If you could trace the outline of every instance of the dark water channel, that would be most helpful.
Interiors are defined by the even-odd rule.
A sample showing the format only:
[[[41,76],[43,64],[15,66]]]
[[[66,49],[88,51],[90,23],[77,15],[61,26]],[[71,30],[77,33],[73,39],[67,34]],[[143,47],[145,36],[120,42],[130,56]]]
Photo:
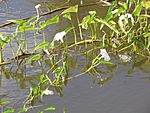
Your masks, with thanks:
[[[43,99],[46,103],[44,106],[37,108],[28,111],[28,113],[36,113],[40,110],[50,106],[55,106],[56,108],[55,113],[61,113],[65,110],[68,113],[150,113],[150,62],[146,58],[140,57],[133,59],[129,62],[124,62],[114,55],[110,53],[111,61],[116,65],[110,66],[100,66],[102,73],[101,77],[105,78],[109,76],[113,77],[104,84],[100,84],[99,78],[93,78],[90,74],[86,74],[79,77],[73,79],[69,81],[67,85],[63,90],[63,96],[59,96],[56,92],[53,96],[44,96]],[[39,67],[26,66],[26,68],[22,67],[21,71],[16,71],[17,65],[9,65],[5,68],[5,72],[1,73],[0,78],[0,99],[5,100],[12,100],[12,102],[5,107],[9,108],[11,106],[17,107],[22,104],[24,97],[28,95],[29,92],[30,82],[31,81],[37,78],[41,71]],[[39,3],[43,4],[43,10],[47,10],[44,8],[45,4],[49,6],[53,6],[62,4],[65,0],[52,0],[48,2],[50,0],[8,0],[8,1],[0,3],[0,23],[5,23],[7,19],[16,19],[31,16],[36,14],[34,6]],[[71,72],[71,76],[81,72],[85,66],[86,60],[91,58],[94,54],[94,53],[87,56],[88,57],[78,55],[78,54],[82,48],[77,48],[77,50],[72,50],[70,57],[69,64],[72,68]],[[88,14],[88,11],[92,10],[96,10],[99,16],[104,17],[107,11],[107,7],[103,7],[101,4],[94,6],[83,7],[79,12],[79,19]],[[64,22],[59,25],[46,28],[46,36],[49,37],[52,35],[54,36],[57,31],[61,31],[61,30],[70,23]],[[12,57],[10,48],[6,48],[4,52],[5,59]],[[10,32],[14,30],[13,28],[0,28],[0,32]],[[30,44],[28,49],[32,49],[32,34],[28,34],[29,39],[28,40]],[[71,4],[81,3],[79,1],[75,0]],[[93,2],[94,0],[85,0],[82,2]],[[38,42],[42,41],[39,37]],[[52,16],[48,16],[44,18],[48,18]],[[43,112],[46,113],[51,113],[49,112]],[[52,40],[48,38],[47,40]],[[47,3],[51,3],[50,5]]]

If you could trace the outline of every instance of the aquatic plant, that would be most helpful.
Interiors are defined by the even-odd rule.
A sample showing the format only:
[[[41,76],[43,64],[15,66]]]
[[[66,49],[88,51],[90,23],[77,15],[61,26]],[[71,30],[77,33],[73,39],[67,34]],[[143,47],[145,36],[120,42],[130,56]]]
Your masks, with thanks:
[[[145,49],[149,50],[148,36],[149,28],[148,21],[149,15],[147,14],[147,10],[149,10],[144,7],[145,2],[146,3],[148,2],[144,1],[134,1],[130,0],[132,1],[127,1],[127,2],[122,4],[118,9],[115,9],[115,7],[117,4],[117,2],[114,2],[110,7],[108,11],[107,15],[104,19],[104,21],[105,19],[110,26],[113,21],[113,26],[115,26],[119,32],[120,33],[114,33],[116,34],[112,33],[111,38],[115,39],[113,40],[118,40],[118,43],[117,41],[115,42],[116,44],[119,43],[119,45],[123,45],[127,42],[129,45],[133,46],[133,51],[137,51],[136,50],[135,48],[139,45]],[[126,46],[121,49],[122,50],[127,49]],[[147,37],[145,37],[145,35],[142,34],[147,34]],[[119,21],[116,21],[117,20]]]
[[[102,77],[98,67],[102,65],[114,65],[111,61],[110,51],[112,50],[114,54],[117,53],[118,57],[124,62],[129,62],[132,60],[131,56],[121,52],[129,49],[136,54],[149,58],[150,36],[149,30],[150,26],[147,21],[150,17],[148,13],[149,8],[148,1],[137,1],[129,0],[121,4],[116,0],[111,5],[108,10],[107,14],[104,19],[96,15],[96,11],[89,11],[89,14],[80,21],[78,17],[78,11],[79,5],[68,7],[59,8],[52,11],[63,11],[58,14],[47,20],[41,20],[42,17],[39,11],[40,5],[36,6],[37,15],[30,18],[19,20],[9,20],[9,22],[17,24],[16,31],[12,33],[11,37],[7,36],[5,37],[0,33],[0,65],[6,65],[7,63],[2,64],[3,62],[3,56],[2,52],[6,44],[10,44],[14,55],[10,61],[9,64],[13,61],[17,61],[19,67],[22,63],[23,66],[31,65],[35,64],[41,68],[41,72],[36,83],[31,83],[30,92],[24,103],[24,105],[20,112],[26,112],[35,105],[37,101],[42,103],[43,96],[47,95],[51,96],[56,93],[61,96],[63,95],[62,91],[64,86],[68,83],[69,80],[77,77],[82,76],[88,73],[94,77],[99,79],[100,86],[102,86],[108,81],[112,79],[112,75],[106,78]],[[85,56],[88,60],[88,56],[92,50],[92,55],[86,65],[84,70],[77,74],[72,76],[70,74],[70,67],[68,62],[68,58],[71,53],[69,53],[71,47],[74,51],[78,47],[84,47],[84,52],[80,52],[80,55]],[[53,36],[51,36],[52,40],[51,41],[47,41],[45,36],[44,29],[48,26],[55,24],[59,24],[60,18],[64,18],[70,21],[70,26],[69,26],[63,30],[59,31]],[[27,34],[30,30],[34,35],[34,47],[32,51],[28,51]],[[67,38],[71,38],[67,35],[72,32],[74,35],[74,43],[67,43]],[[18,50],[14,51],[13,47],[11,45],[11,41],[14,41],[18,45]],[[42,32],[42,41],[37,43],[37,33]],[[74,14],[78,25],[77,27],[73,24],[72,17]],[[90,36],[83,37],[84,31],[89,32]],[[55,108],[51,107],[44,110],[55,110]],[[42,15],[50,14],[53,12],[49,12]],[[143,48],[146,54],[143,53]],[[6,105],[3,102],[2,105]],[[76,38],[79,36],[80,39]],[[78,29],[79,34],[77,32]],[[87,49],[91,48],[91,50]],[[42,111],[38,113],[42,113]]]
[[[5,38],[1,32],[0,35],[0,63],[4,62],[3,61],[3,53],[2,53],[4,48],[10,41],[10,37],[9,36],[5,36]]]

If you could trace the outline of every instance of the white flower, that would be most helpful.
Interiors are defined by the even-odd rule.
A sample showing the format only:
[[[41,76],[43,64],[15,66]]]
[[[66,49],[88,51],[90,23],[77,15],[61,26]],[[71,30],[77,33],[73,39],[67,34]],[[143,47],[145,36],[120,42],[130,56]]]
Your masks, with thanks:
[[[102,55],[101,58],[102,58],[106,61],[110,61],[110,57],[107,52],[106,49],[100,49],[100,54]]]
[[[82,6],[83,4],[83,0],[81,0],[80,3]]]
[[[95,15],[96,13],[96,11],[89,11],[90,16],[91,15]]]
[[[62,41],[60,42],[64,43],[63,38],[67,33],[64,31],[57,33],[54,38],[54,41]]]
[[[127,15],[128,19],[130,18],[133,26],[134,22],[134,19],[132,15],[133,14],[127,14],[126,17]]]
[[[126,16],[125,15],[121,15],[119,18],[120,21],[125,20],[126,20]]]
[[[47,89],[43,91],[43,94],[48,95],[54,95],[54,92],[50,90]]]
[[[35,6],[35,7],[37,14],[37,18],[41,17],[40,16],[39,11],[39,7],[42,5],[39,4]]]
[[[128,14],[122,15],[120,16],[118,22],[119,25],[122,31],[126,34],[127,34],[126,29],[125,25],[126,26],[129,22],[129,20],[130,18],[130,22],[132,23],[133,26],[134,24],[134,17],[133,19],[132,14],[126,13]]]
[[[121,15],[119,18],[120,21],[124,21],[123,20],[127,23],[128,23],[128,19],[131,19],[132,24],[134,24],[134,17],[133,19],[132,14],[124,14],[126,15]]]
[[[116,10],[112,11],[112,15],[113,14],[117,13],[119,9],[114,9]]]
[[[120,54],[118,55],[123,62],[129,62],[131,59],[131,57],[127,55],[122,55]]]
[[[40,4],[38,4],[34,7],[37,9],[42,5]]]

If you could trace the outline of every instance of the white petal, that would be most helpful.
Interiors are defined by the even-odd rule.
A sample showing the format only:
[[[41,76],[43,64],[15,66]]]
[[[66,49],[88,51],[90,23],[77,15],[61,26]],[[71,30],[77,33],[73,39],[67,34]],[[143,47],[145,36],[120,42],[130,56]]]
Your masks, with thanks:
[[[121,19],[121,21],[125,19],[125,15],[121,15],[119,18],[120,21]]]
[[[122,55],[120,54],[118,55],[123,62],[129,62],[131,59],[131,57],[127,55]]]
[[[110,61],[110,57],[107,52],[106,49],[100,49],[100,54],[102,55],[101,58],[102,58],[106,61]]]
[[[127,23],[128,23],[128,19],[130,18],[133,25],[134,23],[134,19],[132,15],[133,14],[124,14],[126,15],[121,15],[119,18],[120,21],[124,21],[123,20]]]
[[[81,0],[80,3],[82,5],[83,5],[83,1]]]
[[[63,41],[64,43],[63,38],[66,34],[66,32],[64,31],[57,33],[54,38],[54,41],[61,41],[63,44]]]
[[[54,92],[50,90],[46,89],[43,93],[43,94],[48,95],[54,95]]]
[[[127,14],[126,17],[127,15],[128,19],[130,18],[133,25],[134,23],[134,19],[132,15],[133,14]]]
[[[114,9],[116,10],[112,11],[112,15],[113,14],[117,13],[119,9]]]
[[[34,7],[37,9],[42,5],[38,4]]]

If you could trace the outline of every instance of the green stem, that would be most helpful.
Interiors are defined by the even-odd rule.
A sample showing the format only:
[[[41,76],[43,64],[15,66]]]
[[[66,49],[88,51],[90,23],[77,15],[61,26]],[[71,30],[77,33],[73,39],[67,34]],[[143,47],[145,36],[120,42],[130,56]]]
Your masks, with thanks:
[[[77,21],[79,29],[80,36],[81,40],[83,40],[82,31],[80,24],[79,18],[77,13],[76,12]]]
[[[36,48],[37,43],[36,32],[35,30],[34,33],[34,44]]]
[[[2,61],[2,48],[0,43],[0,64]]]
[[[75,28],[71,19],[71,24],[73,28],[74,35],[75,41],[75,45],[77,42],[77,38]]]
[[[46,42],[46,39],[44,29],[43,30],[43,34],[42,32],[43,38],[43,42]],[[45,51],[45,47],[43,47],[44,49]]]
[[[24,48],[27,53],[27,41],[26,32],[24,32]]]
[[[94,25],[94,39],[96,39],[96,32],[97,30],[96,29],[97,27],[95,23]]]
[[[91,32],[91,36],[93,40],[94,35],[94,31],[93,30],[92,25],[90,25]]]
[[[4,105],[1,105],[1,113],[5,112],[4,111]]]

